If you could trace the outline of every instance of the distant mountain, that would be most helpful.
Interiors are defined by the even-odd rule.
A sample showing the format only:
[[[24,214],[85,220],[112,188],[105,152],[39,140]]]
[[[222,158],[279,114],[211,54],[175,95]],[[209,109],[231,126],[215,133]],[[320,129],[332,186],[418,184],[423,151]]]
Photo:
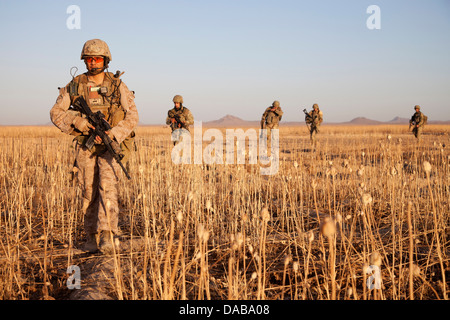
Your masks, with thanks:
[[[261,125],[259,121],[250,121],[244,120],[235,116],[229,115],[227,115],[219,119],[211,121],[203,122],[203,126],[210,127],[252,127]]]
[[[375,120],[373,120],[363,117],[357,117],[348,122],[344,123],[346,124],[357,125],[372,125],[383,124],[383,122]]]
[[[407,118],[403,118],[396,116],[398,117],[396,117],[391,120],[385,123],[394,124],[407,124],[409,123],[409,119]]]

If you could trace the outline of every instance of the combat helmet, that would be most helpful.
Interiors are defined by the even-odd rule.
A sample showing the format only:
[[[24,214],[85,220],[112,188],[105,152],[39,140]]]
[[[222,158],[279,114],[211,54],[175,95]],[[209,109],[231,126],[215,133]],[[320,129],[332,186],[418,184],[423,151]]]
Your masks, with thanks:
[[[318,104],[313,104],[313,109],[319,109]]]
[[[419,105],[415,105],[414,107],[415,111],[416,109],[420,110],[420,106]]]
[[[183,102],[183,97],[180,95],[175,95],[173,99],[174,104],[175,103],[179,103],[182,104]]]
[[[103,40],[97,39],[93,39],[85,42],[81,54],[81,60],[82,60],[87,56],[103,56],[105,59],[105,69],[108,65],[108,64],[112,59],[112,58],[108,45]]]
[[[272,106],[277,108],[280,107],[280,102],[278,101],[274,101],[272,104]]]

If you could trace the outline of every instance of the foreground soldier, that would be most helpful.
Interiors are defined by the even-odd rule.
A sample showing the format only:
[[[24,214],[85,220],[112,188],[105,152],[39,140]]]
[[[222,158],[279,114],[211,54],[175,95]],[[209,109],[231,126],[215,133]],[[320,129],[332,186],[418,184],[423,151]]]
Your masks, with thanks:
[[[410,127],[413,126],[413,130],[412,131],[418,142],[420,142],[423,129],[423,128],[427,121],[427,117],[420,111],[420,107],[421,106],[417,105],[413,108],[415,109],[415,113],[413,115],[410,120]]]
[[[270,107],[266,108],[266,109],[262,116],[261,121],[261,129],[267,129],[267,135],[270,140],[271,134],[271,129],[278,129],[279,127],[279,122],[280,122],[282,118],[283,112],[280,106],[280,102],[278,101],[274,101]]]
[[[83,249],[92,253],[99,249],[106,254],[112,252],[114,245],[118,243],[118,217],[119,213],[118,198],[118,180],[122,170],[116,161],[106,149],[99,137],[95,138],[95,146],[90,150],[85,146],[89,132],[93,127],[85,117],[71,107],[79,96],[84,97],[93,113],[101,111],[112,128],[108,133],[109,137],[119,145],[125,156],[122,160],[124,164],[134,145],[134,130],[138,123],[138,114],[134,101],[134,96],[120,78],[120,72],[114,74],[104,71],[111,60],[111,54],[106,43],[98,39],[86,41],[82,50],[81,58],[86,64],[87,72],[76,77],[65,87],[60,89],[59,95],[50,113],[51,120],[62,132],[76,136],[74,140],[76,155],[75,165],[78,169],[78,179],[82,190],[83,210],[85,217],[85,229],[87,240]]]
[[[166,119],[166,124],[170,126],[173,132],[178,129],[185,129],[189,131],[189,126],[194,123],[194,119],[192,114],[190,110],[183,106],[183,97],[179,95],[175,95],[173,99],[174,107],[168,111],[168,115]],[[178,139],[174,142],[174,146],[178,141],[180,135],[177,135]],[[176,131],[181,134],[181,130]]]
[[[313,110],[312,110],[308,113],[304,112],[306,113],[305,120],[307,124],[309,124],[310,137],[312,145],[315,146],[316,144],[316,134],[319,133],[319,128],[321,124],[323,121],[323,114],[320,110],[317,104],[313,104]]]

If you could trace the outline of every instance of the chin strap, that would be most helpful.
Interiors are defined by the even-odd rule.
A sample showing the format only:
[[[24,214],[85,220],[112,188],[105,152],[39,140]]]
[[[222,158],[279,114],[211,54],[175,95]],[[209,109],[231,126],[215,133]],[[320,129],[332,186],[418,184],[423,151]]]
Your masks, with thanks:
[[[104,68],[92,68],[90,71],[89,69],[89,73],[92,75],[96,75],[99,74],[105,70],[107,68],[102,67]]]

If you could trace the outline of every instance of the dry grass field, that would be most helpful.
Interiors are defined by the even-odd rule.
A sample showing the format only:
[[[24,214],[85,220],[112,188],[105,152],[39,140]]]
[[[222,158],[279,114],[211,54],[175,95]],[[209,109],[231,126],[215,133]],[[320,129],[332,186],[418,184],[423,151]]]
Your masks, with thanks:
[[[80,266],[82,287],[89,287],[112,299],[245,299],[366,300],[447,299],[450,292],[450,130],[448,126],[427,125],[422,142],[418,145],[405,126],[387,125],[383,126],[323,126],[318,137],[318,148],[313,152],[305,127],[280,128],[280,165],[278,173],[272,176],[260,175],[258,164],[176,165],[171,162],[170,130],[163,127],[138,127],[136,140],[137,150],[129,164],[132,180],[120,179],[120,206],[121,250],[112,256],[90,255],[79,251],[85,239],[79,188],[72,176],[73,152],[71,138],[53,127],[0,127],[0,299],[74,299],[74,291],[67,288],[67,268],[72,265]],[[371,289],[365,284],[375,277],[369,270],[378,265],[381,285]]]

